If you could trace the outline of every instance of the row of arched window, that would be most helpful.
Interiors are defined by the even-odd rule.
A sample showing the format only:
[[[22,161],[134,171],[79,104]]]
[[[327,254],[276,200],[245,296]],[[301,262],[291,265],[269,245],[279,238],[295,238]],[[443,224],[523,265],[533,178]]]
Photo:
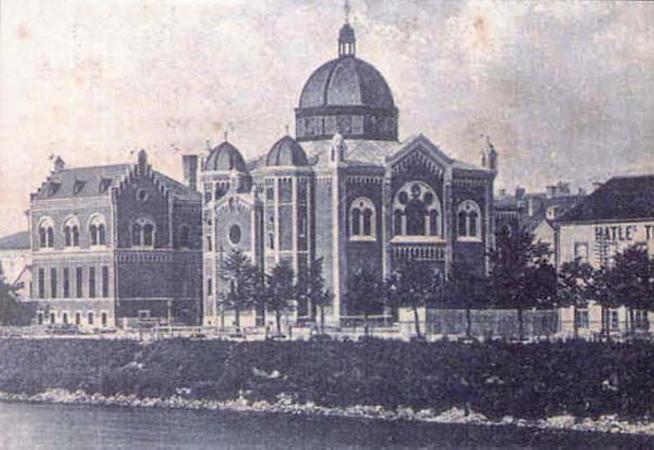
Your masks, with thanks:
[[[130,241],[130,245],[133,247],[154,247],[156,242],[157,228],[153,220],[143,217],[137,219],[131,224]],[[183,223],[178,229],[176,240],[176,248],[186,249],[190,248],[190,227]]]
[[[155,223],[151,219],[145,218],[138,218],[130,225],[130,245],[134,247],[153,247],[155,243],[156,231]],[[94,215],[88,222],[89,241],[91,246],[105,246],[107,242],[107,231],[104,217],[100,215]],[[76,217],[69,217],[64,221],[63,234],[65,248],[75,248],[80,246],[81,225]],[[39,247],[44,249],[54,248],[55,230],[54,222],[49,216],[41,220],[38,225]],[[184,224],[179,227],[177,238],[177,248],[190,248],[190,227]]]
[[[427,184],[420,182],[411,182],[402,187],[395,196],[393,203],[393,236],[443,236],[442,211],[440,202],[434,191]],[[352,202],[349,209],[350,215],[349,223],[350,227],[350,240],[375,239],[376,233],[376,212],[374,204],[369,198],[359,197]],[[456,216],[457,237],[467,239],[481,239],[481,216],[480,209],[477,203],[471,200],[466,200],[458,204]]]
[[[104,217],[100,215],[93,215],[89,221],[88,226],[89,238],[91,246],[102,246],[106,245],[106,227]],[[69,217],[64,222],[63,230],[64,242],[64,247],[80,247],[80,232],[81,228],[79,221],[76,217]],[[54,248],[54,231],[55,229],[54,222],[51,218],[47,217],[41,220],[38,225],[39,243],[39,248]]]

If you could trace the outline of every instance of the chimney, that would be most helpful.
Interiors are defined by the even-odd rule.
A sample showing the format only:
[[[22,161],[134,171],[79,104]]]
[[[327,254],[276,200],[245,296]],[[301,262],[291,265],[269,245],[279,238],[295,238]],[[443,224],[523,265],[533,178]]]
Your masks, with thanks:
[[[563,196],[570,195],[570,183],[568,182],[564,182],[560,181],[557,185],[557,191],[558,189],[557,195]]]
[[[139,174],[143,175],[146,171],[147,167],[147,155],[146,151],[142,149],[138,152],[137,159],[137,165]]]
[[[65,167],[65,163],[61,157],[57,156],[54,162],[54,171],[57,172],[58,172],[64,169]]]
[[[182,155],[184,183],[192,190],[197,192],[197,181],[198,163],[198,159],[197,155]]]
[[[523,187],[518,186],[515,190],[515,198],[519,200],[523,198],[526,192],[526,189]]]
[[[555,197],[556,193],[556,186],[554,185],[550,185],[546,187],[546,194],[547,198],[551,198]]]

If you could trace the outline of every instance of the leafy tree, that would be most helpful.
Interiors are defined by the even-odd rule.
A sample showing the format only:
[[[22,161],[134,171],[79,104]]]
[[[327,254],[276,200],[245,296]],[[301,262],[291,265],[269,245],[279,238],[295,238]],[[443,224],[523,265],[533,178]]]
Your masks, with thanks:
[[[449,307],[459,308],[463,307],[465,309],[466,325],[466,337],[470,338],[472,335],[472,327],[471,310],[483,306],[487,301],[487,288],[488,280],[480,276],[476,276],[472,270],[462,264],[452,264],[449,273],[448,279],[445,285],[445,290],[444,303]]]
[[[592,282],[596,272],[590,264],[582,262],[580,258],[576,258],[575,260],[563,263],[560,268],[557,279],[557,299],[562,306],[567,306],[572,307],[573,317],[573,335],[576,340],[578,337],[578,321],[576,320],[577,308],[585,308],[592,297]]]
[[[613,265],[608,269],[609,287],[611,291],[611,297],[616,305],[625,305],[629,313],[630,330],[633,337],[634,331],[634,309],[651,310],[654,291],[654,262],[649,256],[646,248],[639,246],[632,246],[615,255]]]
[[[275,266],[267,277],[266,296],[266,305],[275,313],[276,326],[278,335],[281,335],[281,317],[286,311],[292,308],[292,303],[296,296],[296,291],[294,283],[294,272],[289,262],[283,259],[282,262]]]
[[[306,283],[301,287],[301,291],[307,299],[311,309],[311,315],[314,316],[316,308],[319,316],[320,332],[324,334],[324,308],[332,303],[333,296],[330,291],[325,289],[325,281],[323,275],[323,258],[317,258],[312,261],[309,267],[308,274],[306,278]]]
[[[240,250],[234,250],[225,258],[219,272],[220,278],[227,283],[227,289],[219,295],[223,308],[232,309],[235,314],[235,325],[240,331],[240,315],[241,311],[253,305],[258,284],[258,271],[251,263],[248,257],[243,254]]]
[[[615,296],[615,293],[612,287],[613,283],[612,279],[613,275],[611,268],[607,266],[603,266],[596,270],[593,278],[589,287],[591,297],[600,305],[601,311],[601,327],[600,334],[601,338],[609,339],[608,315],[607,317],[606,311],[610,308],[618,306]]]
[[[352,275],[348,281],[348,287],[347,298],[350,305],[355,312],[363,314],[364,320],[365,334],[369,335],[369,315],[380,312],[384,305],[384,287],[382,279],[366,268],[363,268]]]
[[[392,274],[386,282],[388,295],[391,300],[392,304],[397,305],[410,307],[413,312],[417,338],[423,337],[420,330],[418,309],[429,304],[434,302],[438,297],[438,292],[441,291],[443,281],[440,273],[428,264],[422,262],[409,259],[400,264],[396,271]]]
[[[28,308],[18,300],[17,291],[19,287],[6,282],[6,280],[1,265],[0,266],[0,325],[25,325],[29,324],[31,318],[31,314]]]
[[[489,253],[491,268],[489,280],[492,298],[495,305],[517,309],[518,313],[519,336],[520,340],[524,340],[524,329],[523,312],[524,308],[548,306],[555,297],[556,281],[556,272],[549,260],[550,252],[548,244],[540,242],[534,242],[533,235],[525,229],[514,230],[502,229],[496,234],[496,244]]]

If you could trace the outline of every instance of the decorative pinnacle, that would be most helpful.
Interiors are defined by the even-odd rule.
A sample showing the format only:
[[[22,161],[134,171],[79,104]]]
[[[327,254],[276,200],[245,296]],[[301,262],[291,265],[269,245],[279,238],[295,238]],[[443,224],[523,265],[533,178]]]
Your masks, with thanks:
[[[224,141],[227,142],[228,140],[228,130],[225,130],[224,133]]]
[[[349,24],[349,18],[351,11],[351,6],[349,0],[345,0],[344,2],[344,6],[345,22]]]

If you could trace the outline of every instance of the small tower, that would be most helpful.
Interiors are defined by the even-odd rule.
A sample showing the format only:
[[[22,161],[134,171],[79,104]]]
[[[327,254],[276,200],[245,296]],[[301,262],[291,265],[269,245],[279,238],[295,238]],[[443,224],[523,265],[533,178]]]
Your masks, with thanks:
[[[356,50],[356,42],[354,30],[349,23],[350,6],[348,1],[346,0],[344,5],[345,13],[345,23],[339,31],[338,50],[339,57],[350,56],[355,56]]]
[[[482,166],[493,171],[497,172],[498,166],[498,154],[494,146],[490,140],[490,138],[486,135],[486,142],[487,146],[486,149],[482,150],[481,161]]]
[[[65,167],[65,163],[61,157],[57,156],[54,161],[54,171],[57,172],[58,172],[64,169]]]
[[[145,150],[141,149],[138,153],[137,162],[138,160],[138,172],[143,175],[146,171],[147,165],[147,154]]]

